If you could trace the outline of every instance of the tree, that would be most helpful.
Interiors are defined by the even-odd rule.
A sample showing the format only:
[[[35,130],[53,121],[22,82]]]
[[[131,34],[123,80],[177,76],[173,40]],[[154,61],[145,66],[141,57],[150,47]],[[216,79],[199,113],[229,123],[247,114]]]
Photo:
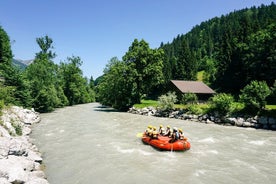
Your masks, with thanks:
[[[82,64],[82,60],[78,57],[73,56],[67,58],[68,63],[61,63],[60,66],[59,74],[62,78],[62,85],[64,93],[67,98],[69,102],[69,105],[73,105],[77,104],[86,103],[94,101],[94,97],[92,93],[89,88],[87,80],[82,76],[82,69],[81,71],[80,67]]]
[[[265,108],[266,102],[266,98],[270,95],[271,91],[267,85],[266,82],[262,81],[252,81],[251,83],[247,85],[241,90],[240,101],[244,103],[246,108],[252,111],[257,112]]]
[[[23,78],[22,73],[19,69],[12,65],[12,54],[9,37],[2,27],[0,25],[0,80],[2,91],[5,95],[1,95],[0,100],[3,99],[5,104],[9,104],[22,105],[26,107],[30,106],[29,100],[30,102],[30,95],[27,81]]]
[[[163,72],[162,74],[163,66],[164,54],[163,50],[159,49],[150,49],[148,43],[143,40],[139,41],[136,38],[129,48],[128,52],[123,56],[123,60],[132,71],[131,74],[133,76],[127,76],[132,78],[135,86],[136,87],[134,93],[135,99],[134,103],[140,103],[141,98],[144,94],[148,95],[151,90],[156,86],[164,82]]]
[[[177,63],[175,67],[175,70],[174,79],[185,80],[194,80],[196,79],[197,69],[197,63],[194,56],[190,50],[188,45],[185,39],[182,41],[178,50],[178,53],[176,61]]]
[[[10,40],[9,37],[3,28],[0,25],[0,66],[4,66],[2,65],[4,64],[10,66],[11,64],[12,56],[12,52],[10,44]],[[0,75],[1,77],[1,72]],[[1,69],[3,67],[0,68]]]
[[[51,61],[50,58],[53,58],[54,53],[48,49],[52,48],[52,40],[46,36],[46,37],[37,39],[37,42],[41,49],[40,53],[37,53],[34,62],[29,66],[27,68],[24,73],[25,77],[29,81],[32,100],[31,104],[37,111],[42,112],[47,112],[52,110],[56,107],[61,106],[60,104],[61,102],[58,97],[58,93],[56,89],[57,79],[57,72],[58,66]]]
[[[39,46],[41,50],[41,51],[36,54],[36,58],[40,58],[45,57],[50,60],[51,59],[55,58],[56,56],[56,55],[51,49],[55,48],[52,46],[53,42],[53,40],[49,37],[47,35],[43,37],[41,37],[36,39],[36,41]]]
[[[133,83],[133,79],[129,76],[132,76],[131,72],[133,72],[128,66],[125,62],[120,61],[115,57],[113,57],[109,62],[104,71],[104,74],[101,80],[97,86],[98,96],[98,101],[104,105],[108,105],[120,110],[124,110],[128,109],[131,105],[133,105],[134,92],[136,88],[135,83]]]

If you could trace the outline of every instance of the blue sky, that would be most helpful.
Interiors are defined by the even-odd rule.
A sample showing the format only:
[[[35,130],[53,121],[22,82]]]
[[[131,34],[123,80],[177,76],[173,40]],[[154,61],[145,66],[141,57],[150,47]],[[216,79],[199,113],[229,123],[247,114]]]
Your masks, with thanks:
[[[239,10],[247,7],[258,6],[262,4],[269,5],[273,0],[77,0],[0,0],[0,24],[10,37],[14,58],[26,60],[34,58],[35,54],[40,51],[35,39],[47,35],[53,39],[53,45],[57,56],[54,60],[57,64],[61,61],[66,61],[66,57],[79,56],[83,62],[82,68],[84,76],[90,77],[91,75],[95,79],[101,75],[105,66],[111,58],[116,56],[121,60],[122,56],[127,52],[129,47],[135,38],[148,42],[151,48],[158,48],[161,42],[165,43],[170,42],[179,34],[184,34],[191,30],[194,26],[214,17],[219,17],[235,10]]]

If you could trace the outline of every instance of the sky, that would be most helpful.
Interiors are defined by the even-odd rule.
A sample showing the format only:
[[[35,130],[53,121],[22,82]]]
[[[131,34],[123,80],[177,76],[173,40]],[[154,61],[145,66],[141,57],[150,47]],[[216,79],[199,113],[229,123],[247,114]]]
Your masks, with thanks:
[[[144,39],[152,49],[158,48],[162,42],[165,43],[171,42],[178,35],[184,34],[188,32],[195,26],[212,18],[227,14],[233,11],[251,7],[253,6],[268,5],[276,1],[270,0],[76,0],[0,0],[0,25],[7,33],[11,41],[11,46],[14,58],[25,60],[33,59],[35,54],[41,50],[36,42],[36,38],[43,37],[47,35],[53,40],[54,52],[58,55],[54,60],[55,63],[66,62],[68,57],[79,56],[83,63],[81,67],[84,76],[90,78],[91,76],[95,79],[103,74],[103,70],[111,58],[116,57],[121,60],[135,39],[139,40]]]

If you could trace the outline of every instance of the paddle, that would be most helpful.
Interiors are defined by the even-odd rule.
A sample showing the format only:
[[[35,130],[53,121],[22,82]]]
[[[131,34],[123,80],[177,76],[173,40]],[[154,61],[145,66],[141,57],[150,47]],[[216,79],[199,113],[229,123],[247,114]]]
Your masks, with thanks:
[[[137,133],[136,137],[140,138],[143,137],[143,133]]]

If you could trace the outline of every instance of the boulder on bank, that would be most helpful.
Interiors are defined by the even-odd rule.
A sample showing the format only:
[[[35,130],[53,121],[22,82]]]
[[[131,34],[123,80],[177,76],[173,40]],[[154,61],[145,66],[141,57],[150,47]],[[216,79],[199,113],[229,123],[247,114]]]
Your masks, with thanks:
[[[0,183],[7,184],[15,183],[44,184],[49,184],[44,173],[41,169],[42,158],[36,146],[32,144],[28,135],[31,133],[31,125],[40,121],[40,117],[38,113],[33,110],[24,109],[20,107],[13,106],[2,110],[2,115],[0,121],[1,121],[0,126]]]

